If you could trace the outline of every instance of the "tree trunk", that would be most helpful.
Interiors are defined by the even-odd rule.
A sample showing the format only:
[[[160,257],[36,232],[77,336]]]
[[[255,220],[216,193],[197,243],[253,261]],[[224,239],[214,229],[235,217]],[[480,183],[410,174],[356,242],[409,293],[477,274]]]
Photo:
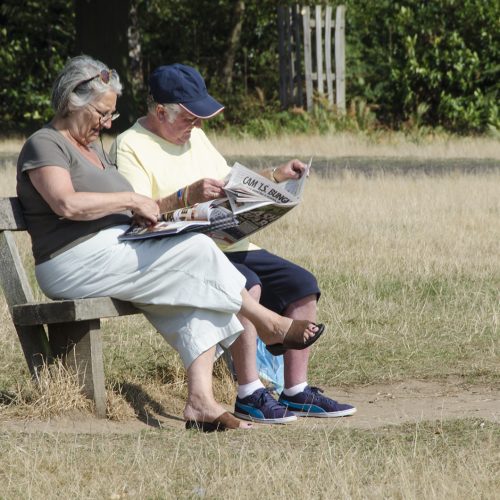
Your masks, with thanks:
[[[114,123],[113,132],[121,131],[130,126],[137,118],[138,110],[138,98],[141,94],[143,83],[141,67],[141,48],[139,42],[139,34],[137,28],[137,0],[75,0],[76,49],[78,53],[85,54],[100,60],[111,68],[116,69],[120,77],[123,87],[123,91],[117,106],[121,117]]]
[[[237,49],[240,41],[245,7],[245,1],[239,0],[234,3],[233,20],[233,27],[228,42],[228,48],[223,69],[223,79],[226,89],[231,89],[234,63]]]

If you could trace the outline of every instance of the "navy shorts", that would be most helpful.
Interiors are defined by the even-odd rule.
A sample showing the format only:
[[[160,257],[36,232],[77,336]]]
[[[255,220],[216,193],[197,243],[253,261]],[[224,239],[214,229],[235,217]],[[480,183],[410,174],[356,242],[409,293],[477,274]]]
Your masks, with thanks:
[[[292,303],[309,295],[315,295],[319,300],[320,292],[317,281],[313,274],[299,266],[275,255],[265,250],[254,250],[239,252],[227,252],[226,255],[233,264],[245,277],[247,290],[256,285],[261,285],[261,304],[270,309],[280,314]]]

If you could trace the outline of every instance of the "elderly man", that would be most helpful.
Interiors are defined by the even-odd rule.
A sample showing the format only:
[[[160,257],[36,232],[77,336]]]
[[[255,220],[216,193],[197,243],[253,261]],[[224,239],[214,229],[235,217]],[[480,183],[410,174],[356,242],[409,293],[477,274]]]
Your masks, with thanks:
[[[200,127],[202,121],[214,116],[223,110],[223,106],[208,94],[203,78],[194,68],[179,64],[158,67],[150,76],[149,83],[148,114],[140,119],[128,130],[118,136],[113,148],[119,170],[129,181],[138,193],[150,196],[156,200],[162,212],[224,196],[223,179],[230,170],[226,162],[210,142]],[[319,417],[336,417],[352,415],[356,410],[353,406],[339,403],[323,395],[319,388],[308,386],[307,379],[309,349],[286,352],[284,356],[284,375],[285,387],[278,400],[274,399],[259,379],[256,361],[256,329],[247,318],[239,317],[246,330],[230,348],[238,383],[238,393],[235,405],[235,413],[238,417],[264,423],[285,423],[296,420],[296,416]],[[227,257],[246,278],[246,287],[250,294],[267,307],[290,318],[316,321],[316,306],[320,293],[315,277],[307,271],[244,240],[226,250]],[[276,182],[299,177],[305,172],[305,165],[296,159],[261,174]]]

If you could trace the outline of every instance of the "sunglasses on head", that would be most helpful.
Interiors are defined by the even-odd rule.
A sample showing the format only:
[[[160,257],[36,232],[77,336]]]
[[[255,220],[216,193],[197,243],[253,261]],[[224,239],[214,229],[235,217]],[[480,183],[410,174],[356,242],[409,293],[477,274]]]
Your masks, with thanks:
[[[110,80],[116,72],[115,70],[111,69],[112,70],[104,69],[103,69],[96,75],[90,78],[84,80],[80,82],[75,86],[74,91],[79,88],[79,87],[92,81],[98,78],[99,78],[103,83],[108,84]]]

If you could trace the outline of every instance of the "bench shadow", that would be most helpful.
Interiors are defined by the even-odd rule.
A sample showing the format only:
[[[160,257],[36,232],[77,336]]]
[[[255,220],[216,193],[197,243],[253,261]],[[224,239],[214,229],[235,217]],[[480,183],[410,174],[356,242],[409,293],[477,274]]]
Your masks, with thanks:
[[[15,400],[16,399],[16,395],[7,391],[0,391],[0,405],[3,406],[8,406],[12,404]]]
[[[139,420],[150,427],[159,428],[163,428],[162,421],[157,417],[161,417],[177,421],[184,422],[183,419],[168,412],[163,405],[150,396],[143,388],[136,384],[126,382],[121,384],[119,389],[113,389],[115,393],[122,396],[134,410]]]

